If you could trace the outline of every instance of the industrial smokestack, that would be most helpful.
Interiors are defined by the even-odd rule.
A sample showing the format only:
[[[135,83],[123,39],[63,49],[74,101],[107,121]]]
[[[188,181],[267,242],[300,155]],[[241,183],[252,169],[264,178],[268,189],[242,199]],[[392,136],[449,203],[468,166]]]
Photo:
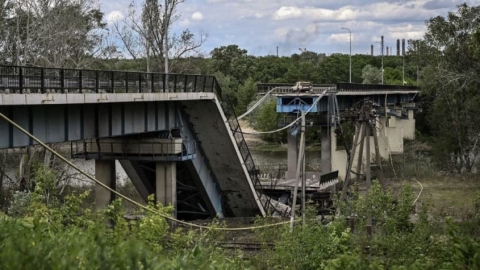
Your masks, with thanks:
[[[402,39],[402,56],[405,56],[405,39]]]
[[[400,39],[397,39],[397,56],[400,56]]]
[[[387,45],[386,50],[386,54],[388,57],[389,53],[389,47]]]
[[[375,55],[374,54],[374,46],[372,43],[371,48],[371,56]]]
[[[384,36],[381,36],[381,54],[383,57],[384,53]]]

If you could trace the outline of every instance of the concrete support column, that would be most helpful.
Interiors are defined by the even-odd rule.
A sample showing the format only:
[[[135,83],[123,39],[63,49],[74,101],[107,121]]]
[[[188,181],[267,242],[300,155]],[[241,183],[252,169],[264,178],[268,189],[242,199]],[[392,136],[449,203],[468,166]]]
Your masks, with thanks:
[[[161,204],[165,206],[171,205],[176,208],[177,199],[176,186],[176,162],[156,162],[156,181],[155,194],[156,202]]]
[[[297,140],[295,135],[292,135],[290,131],[287,132],[288,153],[288,158],[287,160],[288,164],[286,176],[286,179],[295,179],[296,175],[297,158],[298,154],[298,149]]]
[[[116,188],[116,175],[115,160],[95,160],[95,178],[104,184],[111,188],[115,190]],[[95,206],[96,210],[102,210],[106,208],[115,198],[115,194],[106,189],[98,184],[96,184],[95,189]]]
[[[335,139],[336,138],[332,138],[330,133],[331,129],[332,128],[325,127],[321,127],[321,158],[322,174],[328,173],[332,171],[331,161],[332,145],[331,140]]]

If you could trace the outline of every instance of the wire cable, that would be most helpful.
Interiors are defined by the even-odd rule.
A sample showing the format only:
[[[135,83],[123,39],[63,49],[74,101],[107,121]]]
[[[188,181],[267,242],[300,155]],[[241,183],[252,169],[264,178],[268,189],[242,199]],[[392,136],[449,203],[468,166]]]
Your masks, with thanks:
[[[423,187],[423,186],[418,180],[414,178],[413,180],[415,181],[420,185],[421,189],[418,195],[414,201],[412,205],[415,205],[418,200],[420,197],[422,193],[424,188]]]
[[[81,169],[70,161],[54,150],[47,145],[39,139],[27,131],[19,125],[7,117],[2,113],[0,113],[0,117],[2,118],[13,126],[32,139],[47,150],[86,177],[126,201],[141,208],[142,209],[152,213],[157,214],[162,217],[171,221],[188,226],[203,229],[223,231],[242,231],[258,229],[277,226],[291,223],[289,221],[250,227],[236,228],[212,228],[207,226],[199,225],[179,220],[154,210],[145,206],[122,194],[111,188],[107,185],[103,183]]]
[[[278,87],[275,87],[269,91],[256,103],[248,110],[243,114],[241,116],[237,117],[237,120],[240,120],[251,113],[252,112],[262,103],[263,103],[272,92],[278,89]],[[232,121],[234,120],[229,120]]]
[[[302,117],[298,117],[298,118],[288,125],[282,128],[276,130],[268,131],[260,132],[262,131],[256,132],[247,132],[241,131],[241,133],[246,134],[250,134],[254,135],[259,134],[270,134],[278,132],[286,129],[292,126],[302,119]],[[305,113],[306,116],[315,106],[321,99],[323,97],[324,97],[327,92],[327,90],[324,90],[318,97],[308,110]]]

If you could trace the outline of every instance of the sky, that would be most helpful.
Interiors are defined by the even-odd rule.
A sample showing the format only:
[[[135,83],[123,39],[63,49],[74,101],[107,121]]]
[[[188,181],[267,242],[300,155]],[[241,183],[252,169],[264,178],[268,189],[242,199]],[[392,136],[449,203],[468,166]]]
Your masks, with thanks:
[[[185,0],[178,8],[179,17],[172,28],[175,33],[187,28],[197,36],[201,31],[208,33],[207,40],[201,48],[202,53],[207,56],[214,48],[234,44],[248,51],[249,55],[261,56],[277,54],[277,46],[279,56],[288,56],[306,50],[329,55],[333,53],[348,54],[350,49],[350,34],[346,27],[351,31],[352,54],[370,54],[370,45],[374,45],[374,54],[381,54],[380,40],[383,34],[385,47],[390,46],[396,53],[396,39],[421,39],[426,29],[425,21],[435,16],[446,16],[449,12],[457,10],[456,6],[465,2],[470,5],[480,5],[480,0]],[[105,15],[105,19],[109,24],[124,17],[132,0],[100,0],[101,8]],[[139,5],[144,0],[134,0],[135,5]]]

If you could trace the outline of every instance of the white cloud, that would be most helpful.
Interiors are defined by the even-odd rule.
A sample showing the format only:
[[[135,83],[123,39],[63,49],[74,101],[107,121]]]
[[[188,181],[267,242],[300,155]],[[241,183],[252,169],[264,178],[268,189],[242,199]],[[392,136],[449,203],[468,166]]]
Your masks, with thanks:
[[[124,18],[124,16],[122,12],[115,10],[113,11],[112,11],[105,16],[107,23],[111,24],[112,23],[116,22]]]
[[[208,38],[201,50],[209,51],[217,47],[235,44],[256,55],[263,55],[267,53],[275,53],[278,45],[281,54],[297,53],[300,46],[313,51],[329,53],[348,53],[349,32],[340,28],[347,27],[352,30],[352,53],[370,53],[370,44],[374,44],[377,52],[379,45],[373,42],[380,41],[380,36],[385,36],[385,46],[396,47],[396,39],[415,39],[422,38],[426,29],[424,21],[436,16],[446,16],[448,11],[456,11],[455,3],[467,2],[471,5],[476,5],[479,0],[366,0],[360,1],[344,0],[196,0],[178,6],[178,11],[181,16],[172,28],[172,33],[188,28],[195,34],[202,30],[208,31]],[[102,4],[102,10],[108,23],[124,18],[132,0],[99,0]],[[142,8],[136,6],[138,12]]]
[[[350,41],[350,34],[348,33],[337,33],[335,34],[331,34],[327,39],[328,42],[343,43],[349,43]],[[354,36],[352,33],[352,42],[354,42]]]
[[[199,21],[203,20],[204,17],[202,13],[200,12],[197,12],[193,13],[191,17],[193,19],[191,20]]]
[[[284,20],[297,18],[301,17],[302,13],[301,9],[300,9],[296,7],[282,7],[276,11],[273,16],[274,19],[277,20]]]
[[[186,19],[185,19],[181,21],[180,20],[179,25],[182,27],[187,27],[191,24],[190,20]]]

